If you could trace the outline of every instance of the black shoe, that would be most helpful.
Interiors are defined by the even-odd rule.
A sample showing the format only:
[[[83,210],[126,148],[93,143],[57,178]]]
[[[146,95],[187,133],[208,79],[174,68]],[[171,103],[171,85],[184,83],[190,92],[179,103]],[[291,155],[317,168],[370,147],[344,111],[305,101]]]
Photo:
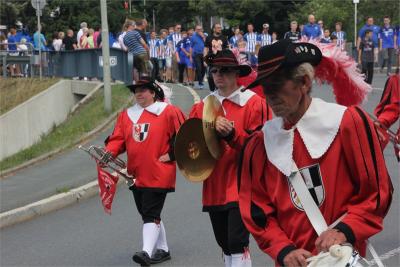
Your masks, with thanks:
[[[150,266],[151,264],[151,260],[147,252],[143,251],[140,251],[135,253],[132,258],[134,262],[135,262],[141,265],[142,266]]]
[[[151,259],[151,264],[156,264],[161,263],[163,262],[171,259],[170,252],[167,252],[161,249],[157,249],[152,258]]]

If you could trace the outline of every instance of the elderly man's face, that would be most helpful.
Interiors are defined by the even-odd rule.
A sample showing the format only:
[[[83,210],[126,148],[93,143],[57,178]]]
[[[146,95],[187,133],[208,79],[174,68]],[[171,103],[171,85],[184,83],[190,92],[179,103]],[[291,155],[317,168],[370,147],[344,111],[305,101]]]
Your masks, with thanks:
[[[315,17],[313,15],[309,15],[308,20],[310,21],[308,22],[312,24],[315,23]]]
[[[301,89],[303,85],[290,80],[284,80],[276,84],[273,79],[268,79],[264,82],[263,86],[265,90],[267,103],[269,104],[273,111],[276,116],[284,118],[288,118],[294,115],[299,109],[299,105],[302,99],[306,94]]]

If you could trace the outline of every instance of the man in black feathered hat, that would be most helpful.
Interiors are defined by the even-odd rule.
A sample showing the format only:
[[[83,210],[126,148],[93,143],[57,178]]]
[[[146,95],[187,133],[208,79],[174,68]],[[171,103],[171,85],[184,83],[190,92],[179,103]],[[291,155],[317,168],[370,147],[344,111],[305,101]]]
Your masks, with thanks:
[[[318,47],[309,43],[291,43],[288,39],[260,48],[259,54],[258,77],[250,87],[259,84],[263,86],[267,101],[276,116],[273,120],[266,122],[262,130],[252,135],[245,146],[239,172],[239,201],[241,214],[246,227],[253,235],[261,249],[275,260],[278,266],[307,266],[306,259],[322,251],[326,253],[332,245],[350,243],[361,255],[365,255],[366,241],[383,229],[383,220],[391,203],[392,187],[388,173],[374,126],[367,114],[358,107],[348,107],[323,101],[310,95],[314,77],[325,59]],[[331,64],[326,73],[335,77],[342,69],[334,70],[335,64]],[[345,93],[349,92],[349,87],[342,88]],[[316,211],[309,215],[304,210]],[[305,190],[299,190],[299,183]]]

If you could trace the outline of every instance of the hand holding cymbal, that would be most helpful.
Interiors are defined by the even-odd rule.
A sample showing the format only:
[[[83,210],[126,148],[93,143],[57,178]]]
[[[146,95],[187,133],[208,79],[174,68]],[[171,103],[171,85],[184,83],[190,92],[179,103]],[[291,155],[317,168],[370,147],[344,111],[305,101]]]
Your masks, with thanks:
[[[218,116],[216,120],[216,130],[220,136],[225,137],[231,134],[233,130],[233,127],[231,122],[224,117],[220,116]]]

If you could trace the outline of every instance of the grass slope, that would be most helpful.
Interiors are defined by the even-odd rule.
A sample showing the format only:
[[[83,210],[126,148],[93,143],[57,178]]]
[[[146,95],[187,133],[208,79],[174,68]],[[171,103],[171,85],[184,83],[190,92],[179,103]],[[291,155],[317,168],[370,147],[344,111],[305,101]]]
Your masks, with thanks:
[[[13,155],[5,159],[0,162],[0,171],[14,167],[27,161],[52,151],[66,146],[69,147],[72,145],[84,135],[92,130],[103,122],[111,114],[104,111],[104,97],[103,90],[99,90],[93,97],[92,99],[84,104],[72,114],[70,114],[66,121],[60,125],[54,127],[50,133],[42,137],[40,141],[32,146]],[[112,113],[123,107],[128,105],[131,94],[129,90],[123,85],[114,85],[112,88]]]
[[[25,78],[10,78],[6,79],[2,78],[0,80],[0,116],[13,108],[29,99],[35,95],[40,93],[59,81],[61,79],[54,79],[52,78],[39,80],[38,78],[31,78],[33,79]]]

